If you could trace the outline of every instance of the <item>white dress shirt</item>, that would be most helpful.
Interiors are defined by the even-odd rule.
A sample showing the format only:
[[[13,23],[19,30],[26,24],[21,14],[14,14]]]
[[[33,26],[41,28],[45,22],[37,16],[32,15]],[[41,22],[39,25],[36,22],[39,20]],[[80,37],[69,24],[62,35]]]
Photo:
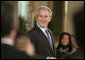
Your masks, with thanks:
[[[42,28],[38,23],[37,21],[37,25],[40,29],[45,35],[47,38],[47,36],[46,32],[45,32],[47,28]]]
[[[48,40],[48,37],[46,33],[46,30],[49,28],[42,28],[38,23],[37,21],[37,25],[40,29],[45,35],[47,38]],[[49,32],[48,35],[49,33],[49,38],[51,41],[51,43],[49,42],[53,50],[52,40],[52,38]]]
[[[8,38],[1,38],[1,44],[6,44],[7,45],[14,46],[14,41],[12,39]]]

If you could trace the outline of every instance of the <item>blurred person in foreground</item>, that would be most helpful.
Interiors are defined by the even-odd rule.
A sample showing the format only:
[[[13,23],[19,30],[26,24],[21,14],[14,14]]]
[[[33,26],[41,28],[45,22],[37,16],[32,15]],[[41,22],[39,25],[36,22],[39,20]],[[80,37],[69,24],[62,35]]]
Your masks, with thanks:
[[[15,45],[16,49],[17,49],[24,52],[30,56],[33,56],[31,57],[35,56],[35,49],[28,36],[25,32],[21,32],[17,33],[15,40]]]
[[[14,47],[14,43],[15,45],[14,41],[18,28],[18,22],[19,22],[17,17],[18,17],[15,9],[12,5],[6,2],[2,2],[1,0],[1,59],[33,59],[26,54],[18,50]]]

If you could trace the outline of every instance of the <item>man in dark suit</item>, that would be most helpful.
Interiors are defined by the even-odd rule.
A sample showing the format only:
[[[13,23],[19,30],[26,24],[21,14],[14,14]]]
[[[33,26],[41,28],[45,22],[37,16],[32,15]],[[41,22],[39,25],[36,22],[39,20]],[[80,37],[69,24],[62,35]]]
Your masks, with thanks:
[[[30,57],[23,52],[19,51],[16,49],[15,50],[14,43],[14,39],[16,35],[18,27],[18,22],[16,12],[13,6],[10,4],[6,2],[1,2],[1,59],[31,59],[31,57]]]
[[[50,9],[47,7],[43,6],[39,8],[36,14],[36,24],[32,30],[28,32],[28,34],[31,40],[34,44],[36,51],[37,55],[38,53],[39,55],[45,57],[43,58],[52,59],[56,59],[54,58],[56,54],[55,55],[55,51],[54,40],[53,35],[50,29],[48,28],[47,27],[49,22],[51,21],[52,13]]]

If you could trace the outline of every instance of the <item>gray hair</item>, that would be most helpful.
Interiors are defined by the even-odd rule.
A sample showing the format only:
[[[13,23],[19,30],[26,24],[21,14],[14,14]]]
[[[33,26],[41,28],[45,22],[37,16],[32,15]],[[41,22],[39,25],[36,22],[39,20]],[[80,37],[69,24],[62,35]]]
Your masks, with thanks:
[[[45,6],[41,6],[36,12],[36,16],[37,15],[39,10],[48,10],[50,14],[50,16],[52,16],[52,12],[51,9]]]

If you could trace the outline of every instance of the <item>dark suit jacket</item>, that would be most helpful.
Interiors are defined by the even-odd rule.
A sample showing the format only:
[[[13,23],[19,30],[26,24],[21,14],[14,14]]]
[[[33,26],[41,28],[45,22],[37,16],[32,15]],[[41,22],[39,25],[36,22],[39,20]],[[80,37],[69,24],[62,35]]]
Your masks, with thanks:
[[[28,32],[28,34],[31,40],[34,44],[36,50],[36,54],[37,53],[42,56],[46,58],[47,56],[54,57],[55,57],[56,54],[55,53],[54,41],[53,44],[53,51],[52,49],[49,43],[49,42],[44,34],[36,24],[35,26],[32,30]],[[49,30],[50,34],[51,34],[52,40],[54,40],[52,32]]]
[[[1,59],[33,59],[27,55],[23,52],[19,51],[13,47],[8,45],[2,44],[1,45]]]

